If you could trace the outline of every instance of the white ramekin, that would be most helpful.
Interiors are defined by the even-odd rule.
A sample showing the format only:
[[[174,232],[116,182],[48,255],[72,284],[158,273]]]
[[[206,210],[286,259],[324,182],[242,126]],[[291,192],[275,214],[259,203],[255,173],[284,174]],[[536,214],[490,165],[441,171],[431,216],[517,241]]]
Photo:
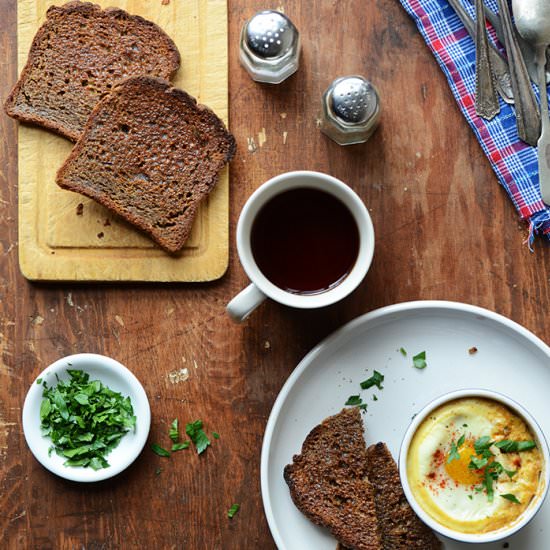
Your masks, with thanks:
[[[405,433],[399,453],[399,473],[404,492],[410,505],[423,522],[435,531],[446,537],[460,542],[473,543],[486,543],[499,541],[508,537],[520,530],[532,519],[540,508],[547,494],[550,480],[550,456],[547,441],[539,425],[529,412],[521,405],[512,399],[500,393],[485,389],[464,389],[448,393],[428,403],[413,419]],[[496,401],[506,406],[523,419],[534,437],[538,447],[543,455],[543,468],[539,484],[539,490],[525,511],[509,526],[498,530],[480,534],[464,533],[451,529],[441,524],[431,517],[417,502],[408,481],[407,472],[407,460],[410,444],[416,431],[423,421],[437,408],[451,401],[463,398],[473,398],[478,397]]]

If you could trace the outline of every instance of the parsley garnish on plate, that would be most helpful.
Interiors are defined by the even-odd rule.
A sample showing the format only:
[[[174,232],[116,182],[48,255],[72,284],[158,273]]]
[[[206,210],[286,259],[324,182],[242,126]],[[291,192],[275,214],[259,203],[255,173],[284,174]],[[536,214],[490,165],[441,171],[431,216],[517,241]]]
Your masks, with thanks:
[[[193,422],[186,425],[186,432],[189,437],[194,444],[196,448],[198,455],[205,451],[208,446],[210,445],[210,441],[206,434],[203,430],[203,424],[202,420],[197,420]]]
[[[354,406],[358,405],[362,403],[362,399],[361,399],[360,395],[353,395],[349,397],[345,404],[347,406]]]
[[[240,508],[240,504],[233,504],[228,511],[228,513],[227,514],[230,519],[234,517],[237,512],[238,512]]]
[[[505,439],[495,443],[495,446],[500,449],[502,453],[516,452],[520,452],[530,450],[536,447],[534,440],[520,441],[509,440]]]
[[[42,435],[50,437],[53,444],[48,453],[55,451],[58,455],[67,459],[63,465],[72,466],[90,467],[95,470],[110,467],[106,457],[119,443],[123,436],[131,429],[135,430],[136,420],[130,398],[112,390],[97,380],[89,381],[89,374],[81,370],[66,369],[70,379],[66,381],[59,380],[56,386],[50,387],[43,381],[43,397],[40,408],[40,415]]]
[[[407,357],[407,353],[405,349],[402,346],[399,350],[402,355],[402,356]]]
[[[384,375],[374,369],[373,375],[369,378],[360,383],[361,389],[368,389],[374,386],[381,390],[384,387],[380,384],[384,381]]]
[[[465,440],[465,435],[463,434],[456,443],[453,440],[451,443],[451,450],[449,456],[446,463],[450,463],[455,460],[459,460],[460,459],[460,455],[459,451],[460,447],[464,444]]]
[[[518,504],[522,504],[514,494],[500,494],[501,497],[512,502]]]
[[[362,410],[366,410],[367,408],[367,403],[364,403],[359,395],[353,395],[348,398],[348,399],[345,404],[347,406],[356,406],[360,409]]]
[[[477,493],[485,490],[489,502],[493,502],[495,492],[494,485],[502,474],[506,474],[511,480],[517,471],[508,470],[499,462],[495,460],[496,456],[491,449],[492,446],[499,448],[502,453],[511,452],[518,452],[530,450],[536,446],[533,441],[520,441],[504,440],[497,442],[493,441],[489,436],[483,436],[474,441],[474,450],[476,454],[470,457],[470,462],[468,466],[470,469],[479,471],[482,475],[482,482],[474,489]],[[500,496],[514,503],[520,503],[516,496],[512,494],[500,494]],[[451,453],[449,457],[448,462],[455,459],[456,446],[453,441],[451,444]]]
[[[426,357],[426,353],[427,352],[423,351],[412,357],[414,358],[413,359],[413,366],[418,369],[423,369],[427,367]]]

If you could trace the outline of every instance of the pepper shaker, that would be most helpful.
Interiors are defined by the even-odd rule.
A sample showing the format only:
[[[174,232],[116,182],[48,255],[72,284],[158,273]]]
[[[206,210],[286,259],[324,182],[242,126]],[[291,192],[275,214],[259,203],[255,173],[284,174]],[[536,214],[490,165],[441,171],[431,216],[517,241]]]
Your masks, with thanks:
[[[381,112],[379,95],[374,85],[362,76],[354,75],[336,78],[322,95],[321,131],[340,145],[346,145],[362,143],[368,140],[375,130],[378,124]]]
[[[253,80],[264,83],[279,84],[295,72],[299,67],[300,44],[299,32],[287,16],[275,10],[264,10],[255,14],[243,27],[240,40],[240,62],[248,72]]]

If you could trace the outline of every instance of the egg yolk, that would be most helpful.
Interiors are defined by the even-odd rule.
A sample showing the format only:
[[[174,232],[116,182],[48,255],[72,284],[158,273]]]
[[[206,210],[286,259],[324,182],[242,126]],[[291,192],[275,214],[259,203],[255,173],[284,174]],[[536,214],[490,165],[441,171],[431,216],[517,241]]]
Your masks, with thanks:
[[[468,468],[472,456],[477,456],[472,442],[466,442],[458,451],[461,458],[450,461],[445,464],[445,469],[448,475],[456,482],[463,485],[477,485],[483,480],[483,474],[478,470]]]

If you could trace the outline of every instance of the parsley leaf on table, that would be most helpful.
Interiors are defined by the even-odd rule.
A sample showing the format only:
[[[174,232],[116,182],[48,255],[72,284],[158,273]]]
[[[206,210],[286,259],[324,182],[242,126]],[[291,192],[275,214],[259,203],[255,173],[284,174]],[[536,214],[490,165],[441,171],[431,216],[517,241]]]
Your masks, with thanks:
[[[171,453],[170,452],[159,445],[155,443],[154,442],[151,446],[152,451],[159,456],[164,457],[170,457]]]
[[[178,420],[176,417],[171,424],[169,432],[169,436],[171,440],[176,444],[179,440],[179,431]]]
[[[240,504],[233,504],[228,511],[228,513],[227,514],[230,519],[234,517],[237,512],[238,512],[240,508]]]
[[[200,454],[205,451],[210,444],[210,440],[209,439],[203,430],[203,423],[200,419],[193,422],[186,424],[186,433],[194,444],[197,450],[197,453]]]
[[[183,441],[185,442],[174,443],[171,448],[171,451],[174,452],[181,450],[187,449],[190,445],[190,442],[188,441]]]

